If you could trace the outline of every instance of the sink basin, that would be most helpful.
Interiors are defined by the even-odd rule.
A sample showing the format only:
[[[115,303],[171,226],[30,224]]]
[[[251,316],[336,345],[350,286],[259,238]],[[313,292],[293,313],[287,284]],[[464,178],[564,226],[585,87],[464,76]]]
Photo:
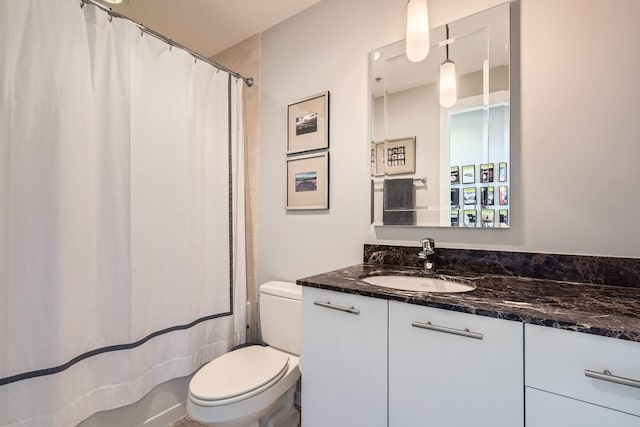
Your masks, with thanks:
[[[419,291],[437,293],[458,293],[471,291],[475,289],[473,286],[459,282],[437,278],[397,275],[378,275],[361,278],[365,282],[374,285],[393,289],[411,291]]]

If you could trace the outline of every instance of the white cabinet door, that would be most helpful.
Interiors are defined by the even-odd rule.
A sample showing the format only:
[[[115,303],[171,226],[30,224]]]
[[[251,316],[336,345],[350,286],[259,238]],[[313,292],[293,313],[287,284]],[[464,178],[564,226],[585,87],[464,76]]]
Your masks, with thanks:
[[[475,425],[490,425],[494,427],[511,427],[524,426],[523,345],[523,327],[521,323],[390,301],[389,309],[389,427],[431,426],[464,427]]]
[[[303,342],[301,363],[302,383],[302,426],[307,427],[320,427],[387,426],[387,300],[303,287]]]
[[[640,427],[640,417],[594,405],[527,387],[526,392],[526,427],[569,427],[573,426],[588,427]]]

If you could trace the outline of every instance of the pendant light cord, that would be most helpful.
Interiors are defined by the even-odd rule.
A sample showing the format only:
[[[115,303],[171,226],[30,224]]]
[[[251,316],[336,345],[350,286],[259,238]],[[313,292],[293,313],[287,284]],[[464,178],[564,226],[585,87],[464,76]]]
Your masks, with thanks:
[[[445,47],[446,51],[446,59],[448,62],[449,58],[449,25],[447,24],[445,25],[446,35],[446,43]]]

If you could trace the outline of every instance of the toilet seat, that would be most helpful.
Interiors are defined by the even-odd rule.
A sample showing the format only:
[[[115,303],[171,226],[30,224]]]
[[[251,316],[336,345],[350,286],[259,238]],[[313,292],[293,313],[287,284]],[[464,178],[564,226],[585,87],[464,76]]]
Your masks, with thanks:
[[[289,358],[287,354],[270,348],[256,345],[242,348],[225,354],[207,364],[193,376],[189,389],[189,396],[194,403],[204,406],[219,406],[226,405],[243,400],[258,394],[277,383],[289,371]]]

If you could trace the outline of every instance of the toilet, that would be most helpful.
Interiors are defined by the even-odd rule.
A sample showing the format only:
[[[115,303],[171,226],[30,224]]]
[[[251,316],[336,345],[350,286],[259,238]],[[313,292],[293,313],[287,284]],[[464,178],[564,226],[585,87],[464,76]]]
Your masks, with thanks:
[[[260,324],[263,340],[268,346],[254,345],[246,346],[225,354],[204,365],[193,377],[189,385],[187,404],[187,414],[198,422],[219,427],[296,427],[300,425],[300,415],[294,404],[297,381],[300,377],[299,356],[301,351],[302,297],[301,287],[293,283],[272,281],[260,286]]]

